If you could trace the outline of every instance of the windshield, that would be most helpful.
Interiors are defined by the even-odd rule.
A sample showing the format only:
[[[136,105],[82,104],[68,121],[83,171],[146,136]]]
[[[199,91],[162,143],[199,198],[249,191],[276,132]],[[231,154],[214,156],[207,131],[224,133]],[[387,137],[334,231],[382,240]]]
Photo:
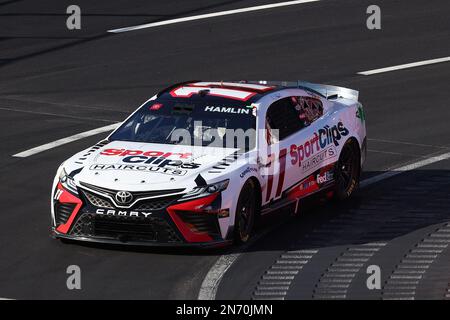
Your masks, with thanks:
[[[195,100],[185,99],[167,99],[150,101],[144,105],[115,132],[110,137],[111,141],[117,140],[152,143],[194,145],[250,149],[254,147],[256,118],[255,111],[252,106],[247,106],[245,102],[222,99],[215,103],[205,99]]]

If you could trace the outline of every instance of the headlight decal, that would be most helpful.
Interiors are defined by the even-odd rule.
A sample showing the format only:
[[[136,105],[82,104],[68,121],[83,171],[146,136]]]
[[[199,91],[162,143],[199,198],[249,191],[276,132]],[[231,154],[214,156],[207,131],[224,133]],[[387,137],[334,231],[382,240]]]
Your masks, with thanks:
[[[184,195],[179,201],[183,201],[206,197],[213,194],[218,193],[227,189],[229,183],[229,179],[211,184],[196,187]]]
[[[69,191],[75,194],[76,195],[78,195],[78,192],[76,184],[72,176],[67,174],[67,172],[63,169],[62,169],[59,177],[59,181],[64,188]]]

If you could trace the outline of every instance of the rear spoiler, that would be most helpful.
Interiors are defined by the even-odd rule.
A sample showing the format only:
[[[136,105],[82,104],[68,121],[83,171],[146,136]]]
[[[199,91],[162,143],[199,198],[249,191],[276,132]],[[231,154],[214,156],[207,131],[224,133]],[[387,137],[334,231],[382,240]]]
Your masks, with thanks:
[[[358,101],[359,93],[358,91],[348,88],[329,85],[317,84],[305,82],[299,82],[300,86],[312,89],[324,95],[327,99],[338,98],[338,97],[356,101]]]
[[[295,87],[303,89],[320,95],[328,99],[343,98],[358,101],[359,93],[358,91],[352,89],[330,85],[318,84],[302,81],[254,81],[253,83],[286,87]]]

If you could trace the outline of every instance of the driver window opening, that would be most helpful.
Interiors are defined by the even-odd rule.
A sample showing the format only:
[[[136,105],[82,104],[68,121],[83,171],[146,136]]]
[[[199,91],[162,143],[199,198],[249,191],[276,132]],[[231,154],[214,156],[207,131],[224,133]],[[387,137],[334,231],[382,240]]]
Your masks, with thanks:
[[[272,144],[284,139],[294,133],[299,131],[308,126],[323,115],[323,107],[322,102],[318,99],[310,97],[292,96],[277,101],[270,106],[266,115],[266,140],[268,144]],[[278,132],[278,136],[273,133]]]

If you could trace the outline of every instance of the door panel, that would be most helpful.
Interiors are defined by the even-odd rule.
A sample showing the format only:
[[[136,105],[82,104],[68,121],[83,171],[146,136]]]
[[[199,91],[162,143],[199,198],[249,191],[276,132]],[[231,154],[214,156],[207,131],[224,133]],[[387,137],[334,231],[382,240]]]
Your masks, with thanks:
[[[323,117],[323,109],[321,100],[305,97],[289,97],[277,101],[269,107],[267,114],[267,122],[270,130],[279,128],[279,142],[270,145],[268,154],[272,159],[270,168],[265,172],[267,179],[267,185],[265,197],[266,201],[279,199],[285,191],[300,183],[304,179],[316,173],[321,168],[337,161],[339,140],[349,133],[343,124],[335,118]],[[306,187],[316,187],[317,180],[324,181],[323,174],[312,177]],[[274,119],[270,119],[271,115],[274,115]]]

